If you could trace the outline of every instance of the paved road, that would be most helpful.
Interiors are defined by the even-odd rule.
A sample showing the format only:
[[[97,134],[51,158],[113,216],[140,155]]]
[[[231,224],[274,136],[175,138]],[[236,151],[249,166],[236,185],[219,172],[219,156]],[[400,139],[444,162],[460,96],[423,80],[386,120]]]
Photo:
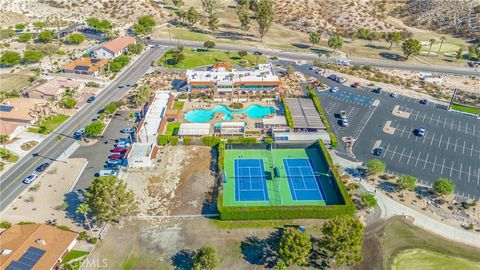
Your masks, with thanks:
[[[425,72],[456,75],[480,76],[480,72],[476,71],[472,68],[466,67],[456,67],[440,66],[406,63],[383,60],[377,60],[361,58],[349,58],[352,64],[366,65],[370,65],[378,67],[391,68]],[[214,49],[234,51],[243,50],[250,52],[258,51],[270,56],[275,56],[279,58],[295,60],[302,60],[311,61],[316,60],[333,63],[337,60],[334,58],[320,58],[318,55],[306,52],[297,52],[258,48],[250,46],[229,45],[225,44],[218,44]],[[199,48],[203,48],[203,43],[200,42],[181,40],[179,44],[185,47]],[[177,40],[153,40],[152,43],[173,47],[177,46]]]
[[[456,185],[457,194],[469,198],[480,198],[480,121],[472,117],[453,112],[447,111],[445,105],[431,102],[427,105],[420,104],[418,99],[400,95],[397,99],[391,98],[388,92],[384,91],[380,94],[373,93],[369,88],[354,89],[327,79],[323,82],[332,87],[340,88],[336,93],[325,91],[319,93],[319,98],[324,108],[332,130],[339,139],[348,135],[358,139],[353,148],[354,159],[364,162],[375,157],[385,162],[391,173],[413,175],[423,184],[432,184],[438,177],[445,177],[453,180]],[[308,69],[309,65],[301,65],[291,64],[294,68],[305,74],[321,79],[319,75]],[[379,158],[371,154],[376,143],[385,148],[385,153]],[[408,119],[392,115],[393,108],[398,105],[401,111],[410,113]],[[339,125],[340,119],[339,115],[340,111],[346,111],[349,127],[343,127]],[[391,121],[390,126],[396,130],[391,135],[382,131],[387,121]],[[416,130],[423,126],[426,130],[426,136],[422,137],[415,136]],[[347,156],[344,146],[341,141],[337,150],[342,157]],[[379,106],[372,106],[375,100],[379,100]]]
[[[160,47],[155,47],[147,50],[137,61],[133,63],[120,75],[98,95],[96,100],[92,104],[88,104],[61,126],[39,145],[35,148],[35,152],[39,156],[28,155],[21,159],[9,170],[3,174],[0,180],[0,211],[2,211],[28,186],[21,183],[22,179],[33,172],[37,166],[44,162],[61,162],[58,159],[68,147],[77,142],[72,136],[75,130],[88,124],[96,115],[98,111],[110,102],[118,100],[128,91],[128,87],[118,88],[119,85],[133,84],[139,80],[151,67],[151,61],[159,59],[166,49]]]

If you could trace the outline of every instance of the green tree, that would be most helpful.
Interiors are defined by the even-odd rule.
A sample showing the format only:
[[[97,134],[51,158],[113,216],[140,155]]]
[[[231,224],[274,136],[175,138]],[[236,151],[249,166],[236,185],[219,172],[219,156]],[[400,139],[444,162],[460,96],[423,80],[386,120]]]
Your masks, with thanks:
[[[404,190],[406,189],[410,191],[412,191],[415,189],[416,185],[416,181],[417,181],[415,177],[408,175],[402,175],[401,177],[397,178],[396,184],[397,186],[400,190]]]
[[[45,27],[46,25],[46,23],[42,21],[36,21],[38,22],[34,22],[33,25],[36,29],[37,28],[41,29]]]
[[[20,54],[14,51],[4,51],[0,59],[0,65],[8,66],[12,66],[17,64],[20,62],[21,58]]]
[[[112,114],[116,112],[119,107],[119,106],[118,102],[113,101],[111,102],[104,107],[103,112],[106,114]]]
[[[239,3],[239,4],[236,8],[236,13],[240,22],[240,28],[244,31],[244,35],[245,37],[247,33],[250,29],[251,21],[250,15],[250,11],[249,9],[250,5],[248,1],[244,1]]]
[[[430,56],[431,49],[436,40],[433,38],[432,37],[429,41],[429,47],[428,54],[426,55]]]
[[[411,56],[414,55],[418,55],[420,52],[422,47],[419,41],[415,39],[406,39],[402,44],[402,48],[403,52],[407,59]]]
[[[38,40],[43,43],[48,43],[52,42],[54,37],[54,33],[51,31],[48,30],[40,32],[38,36]]]
[[[86,36],[80,33],[72,33],[67,37],[66,42],[69,44],[79,44],[86,40]]]
[[[220,8],[222,4],[220,0],[201,0],[202,7],[205,13],[209,16],[216,12],[218,8]]]
[[[246,57],[248,54],[248,52],[244,50],[240,50],[242,51],[238,51],[237,54],[242,58]]]
[[[172,0],[173,5],[178,8],[184,5],[184,1],[182,0]]]
[[[445,35],[444,37],[443,35],[440,39],[440,43],[441,41],[439,48],[437,52],[437,56],[441,55],[440,54],[440,51],[443,45],[443,43],[446,39]]]
[[[328,46],[335,50],[333,51],[334,53],[337,49],[341,49],[343,45],[343,38],[341,36],[334,34],[336,35],[331,36],[328,41]]]
[[[285,262],[281,261],[283,260],[278,260],[275,266],[275,269],[278,270],[287,270],[288,268],[288,267]]]
[[[220,23],[218,14],[217,13],[213,13],[208,16],[208,29],[214,33],[219,29],[219,23]]]
[[[146,28],[142,25],[137,23],[138,24],[134,24],[131,28],[132,30],[135,34],[136,35],[146,35],[148,32]]]
[[[136,91],[136,93],[133,100],[137,107],[141,106],[147,102],[153,96],[153,92],[151,88],[147,86],[140,86]]]
[[[90,237],[93,237],[93,233],[90,220],[89,221],[88,214],[90,210],[88,204],[84,203],[83,203],[79,205],[78,206],[76,209],[76,213],[79,214],[83,215],[85,222],[86,222],[90,232]]]
[[[109,31],[113,28],[113,26],[110,21],[106,20],[100,20],[96,18],[92,17],[91,17],[86,20],[89,27],[94,29],[99,32],[104,33],[108,32]]]
[[[92,122],[86,126],[85,127],[85,135],[91,137],[95,137],[101,134],[103,131],[105,127],[105,124],[102,122],[98,121],[94,121]]]
[[[138,210],[138,208],[134,193],[128,189],[125,182],[113,176],[104,176],[95,178],[86,191],[85,198],[85,202],[88,206],[92,215],[96,217],[100,223],[107,222],[119,222],[124,217],[135,214]]]
[[[19,30],[23,30],[27,27],[26,26],[25,24],[16,24],[15,27],[15,29]]]
[[[371,32],[369,29],[363,28],[359,28],[357,31],[356,36],[357,38],[367,40],[369,39]]]
[[[376,41],[381,39],[382,35],[382,34],[383,33],[374,31],[370,33],[368,37],[369,45],[370,45],[372,41]]]
[[[61,99],[59,103],[62,108],[65,108],[70,109],[74,108],[77,103],[76,99],[72,98],[73,97],[66,96]]]
[[[269,30],[273,22],[275,14],[274,7],[274,2],[271,0],[259,0],[256,4],[255,16],[257,23],[259,26],[259,32],[262,43],[263,39]]]
[[[128,52],[131,54],[136,54],[134,55],[140,54],[143,50],[144,47],[142,42],[137,42],[134,44],[130,44],[128,47]]]
[[[175,65],[182,62],[185,58],[184,52],[183,51],[183,47],[179,47],[174,50],[173,49],[172,56],[172,60]]]
[[[337,216],[325,223],[322,228],[323,237],[319,245],[320,249],[324,250],[327,255],[332,258],[336,265],[340,266],[344,264],[351,266],[357,264],[362,260],[361,251],[363,242],[364,230],[363,226],[357,218],[349,216]]]
[[[361,200],[363,204],[367,206],[369,208],[374,208],[377,203],[377,201],[374,195],[369,193],[363,193],[361,196]]]
[[[0,135],[0,143],[2,143],[2,144],[8,141],[8,136],[4,135]]]
[[[310,32],[309,35],[309,39],[310,43],[314,46],[318,44],[319,44],[319,43],[321,39],[321,35],[319,33],[315,32]]]
[[[280,240],[279,251],[278,251],[280,259],[287,265],[291,265],[296,264],[300,266],[308,264],[308,259],[310,255],[312,248],[312,243],[310,239],[309,235],[301,232],[297,229],[286,229],[283,233]]]
[[[367,172],[369,175],[373,175],[382,173],[385,171],[386,167],[385,163],[382,162],[382,161],[375,159],[373,159],[367,162]]]
[[[215,269],[218,265],[220,261],[220,259],[215,248],[211,246],[204,246],[199,249],[196,252],[194,259],[193,269],[196,270],[211,270]]]
[[[478,57],[476,51],[476,49],[477,47],[473,45],[469,46],[468,47],[468,56],[469,60],[473,60],[471,59],[474,58]]]
[[[57,53],[59,49],[59,46],[51,44],[35,44],[35,46],[32,46],[32,49],[38,50],[44,53],[48,58],[51,66],[51,69],[53,72],[54,68],[54,64],[52,60],[53,55]]]
[[[460,47],[457,51],[456,54],[456,59],[459,60],[463,58],[463,48]]]
[[[190,7],[187,12],[186,15],[186,19],[190,24],[191,28],[192,27],[198,22],[200,18],[200,14],[194,7]]]
[[[44,53],[38,50],[26,50],[24,53],[23,58],[23,62],[28,64],[31,63],[36,63],[38,62],[45,56]]]
[[[213,41],[209,40],[208,40],[204,42],[203,47],[207,49],[207,50],[210,49],[214,48],[215,47],[215,43]]]
[[[153,17],[148,15],[144,16],[142,16],[138,18],[138,24],[142,25],[147,31],[148,32],[150,33],[155,25],[156,25],[156,23]]]
[[[394,44],[398,44],[400,42],[401,38],[401,33],[399,32],[389,32],[386,36],[386,41],[390,43],[390,45],[389,49],[391,49],[393,45]]]
[[[23,33],[19,35],[18,36],[18,41],[24,43],[28,42],[29,41],[33,38],[33,35],[30,33]]]
[[[436,182],[434,183],[433,188],[434,191],[441,195],[447,195],[452,194],[455,190],[455,184],[450,179],[444,178],[438,178]]]

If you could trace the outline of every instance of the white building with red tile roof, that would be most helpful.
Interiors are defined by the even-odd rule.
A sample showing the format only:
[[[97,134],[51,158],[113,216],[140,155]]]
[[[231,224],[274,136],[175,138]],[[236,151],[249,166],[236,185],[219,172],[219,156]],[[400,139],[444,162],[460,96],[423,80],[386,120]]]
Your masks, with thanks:
[[[135,44],[136,41],[134,37],[128,36],[122,36],[124,37],[119,37],[106,43],[101,47],[94,52],[94,56],[98,58],[107,59],[112,59],[122,54],[127,50],[129,45],[131,44]]]

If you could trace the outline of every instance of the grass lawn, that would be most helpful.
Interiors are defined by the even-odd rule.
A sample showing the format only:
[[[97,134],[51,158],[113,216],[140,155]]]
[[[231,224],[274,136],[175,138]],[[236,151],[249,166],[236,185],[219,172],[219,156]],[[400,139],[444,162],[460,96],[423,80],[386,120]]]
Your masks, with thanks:
[[[184,106],[184,102],[176,101],[175,100],[173,107],[175,110],[182,110]]]
[[[263,220],[241,221],[224,221],[216,219],[211,219],[211,221],[214,225],[220,229],[231,229],[254,228],[264,228],[277,227],[281,227],[285,225],[290,225],[297,224],[297,222],[293,220]]]
[[[86,255],[90,253],[91,252],[85,251],[76,250],[72,250],[63,258],[62,263],[63,264],[65,264],[71,262],[70,265],[71,267],[67,269],[70,269],[75,270],[80,269],[81,266],[86,257]],[[85,256],[85,258],[80,259],[76,261],[72,262],[71,261],[79,258]]]
[[[164,134],[169,136],[176,135],[177,135],[180,125],[180,123],[176,122],[172,122],[168,123],[165,131]]]
[[[392,266],[392,270],[426,270],[457,269],[470,270],[479,269],[480,266],[478,262],[472,261],[454,256],[450,256],[440,253],[426,250],[422,249],[407,249],[397,254],[393,261]]]
[[[55,130],[60,125],[67,120],[68,120],[69,116],[61,114],[56,114],[58,115],[53,115],[48,117],[45,119],[34,124],[35,125],[31,127],[27,130],[30,132],[41,134],[48,134]],[[43,131],[39,128],[43,125],[47,126],[47,130]]]
[[[13,163],[17,162],[19,158],[19,157],[10,151],[4,148],[0,148],[0,159],[1,159],[8,162]]]
[[[458,111],[459,111],[476,115],[480,114],[480,109],[478,108],[462,105],[456,104],[452,104],[451,107],[451,109]]]
[[[218,62],[230,62],[236,65],[248,67],[252,67],[256,65],[256,55],[249,54],[245,57],[241,58],[236,52],[231,52],[228,55],[226,52],[217,50],[197,50],[186,48],[184,50],[185,59],[181,62],[173,65],[172,57],[173,51],[171,50],[166,53],[159,61],[159,64],[163,65],[165,68],[178,69],[188,69],[203,66],[211,65]],[[267,57],[260,56],[258,60],[259,64],[267,63]]]
[[[16,73],[0,74],[0,92],[9,92],[13,90],[19,90],[27,86],[28,86],[30,78],[30,77],[34,76],[32,72],[28,70],[23,70],[21,71]]]
[[[402,264],[402,257],[400,257],[400,262],[397,256],[406,250],[417,249],[425,250],[432,254],[424,255],[420,253],[417,255],[409,255],[417,258],[433,256],[435,253],[440,254],[445,257],[450,256],[457,259],[462,259],[470,261],[469,263],[474,263],[480,266],[480,251],[472,247],[459,243],[453,242],[421,229],[406,222],[400,218],[393,218],[387,221],[383,229],[377,232],[379,239],[382,254],[376,255],[383,257],[383,269],[388,269],[396,264],[395,257],[398,263]],[[451,267],[447,269],[464,269],[461,266],[457,267]],[[363,255],[366,256],[376,256],[373,254]],[[401,256],[407,256],[405,254]]]

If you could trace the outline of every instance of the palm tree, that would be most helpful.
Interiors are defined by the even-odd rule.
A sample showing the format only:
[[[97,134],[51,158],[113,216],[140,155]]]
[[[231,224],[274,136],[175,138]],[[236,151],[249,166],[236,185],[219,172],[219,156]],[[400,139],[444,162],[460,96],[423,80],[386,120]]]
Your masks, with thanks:
[[[87,215],[89,211],[89,207],[88,204],[84,203],[81,203],[76,209],[76,213],[81,214],[82,214],[89,228],[90,233],[90,237],[93,237],[93,233],[90,222]]]
[[[442,47],[443,43],[446,38],[447,37],[443,36],[440,38],[441,43],[438,50],[437,55],[437,56],[440,55],[440,51]]]
[[[428,55],[426,56],[430,56],[431,49],[433,44],[434,44],[436,40],[433,38],[432,37],[429,41],[429,48]]]

